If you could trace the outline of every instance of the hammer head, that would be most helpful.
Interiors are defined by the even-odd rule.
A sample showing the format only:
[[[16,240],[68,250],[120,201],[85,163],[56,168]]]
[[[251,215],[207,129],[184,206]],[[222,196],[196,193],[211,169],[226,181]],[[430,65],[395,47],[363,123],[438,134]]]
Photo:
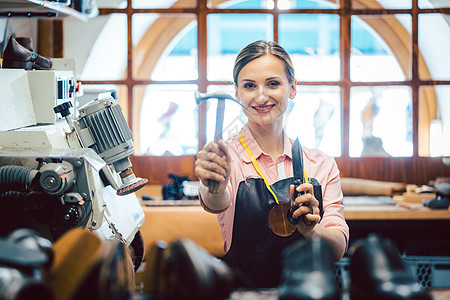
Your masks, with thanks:
[[[198,105],[201,104],[202,101],[210,99],[225,100],[231,100],[235,102],[241,104],[235,98],[228,94],[223,92],[203,93],[196,91],[195,94],[195,98],[196,102]]]

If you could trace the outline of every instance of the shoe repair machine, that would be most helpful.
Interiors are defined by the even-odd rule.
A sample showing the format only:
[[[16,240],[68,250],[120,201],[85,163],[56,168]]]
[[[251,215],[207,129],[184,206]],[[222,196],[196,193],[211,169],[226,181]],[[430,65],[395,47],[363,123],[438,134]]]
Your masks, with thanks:
[[[144,214],[139,201],[134,192],[146,184],[147,180],[135,176],[131,168],[130,156],[134,153],[133,137],[120,107],[112,97],[93,100],[76,110],[76,83],[72,72],[65,70],[57,70],[58,63],[55,59],[55,70],[35,71],[37,70],[0,69],[0,98],[2,102],[2,109],[0,113],[0,232],[2,236],[16,228],[23,227],[34,229],[52,240],[56,240],[71,228],[82,227],[91,230],[104,239],[117,239],[131,247],[136,270],[140,265],[143,255],[143,242],[139,229],[144,222]],[[75,111],[77,115],[71,119],[71,111]],[[67,65],[67,61],[60,61],[61,66]]]

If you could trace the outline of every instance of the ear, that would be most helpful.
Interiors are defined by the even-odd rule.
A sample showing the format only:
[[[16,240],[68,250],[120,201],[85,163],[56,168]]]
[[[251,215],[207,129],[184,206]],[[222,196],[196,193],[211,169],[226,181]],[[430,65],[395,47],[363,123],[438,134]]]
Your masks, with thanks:
[[[236,84],[234,84],[235,92],[235,99],[240,102],[238,90],[238,86],[237,88]]]
[[[290,87],[290,94],[289,98],[292,99],[294,99],[297,93],[297,88],[296,90],[297,85],[297,81],[295,78],[294,80]]]

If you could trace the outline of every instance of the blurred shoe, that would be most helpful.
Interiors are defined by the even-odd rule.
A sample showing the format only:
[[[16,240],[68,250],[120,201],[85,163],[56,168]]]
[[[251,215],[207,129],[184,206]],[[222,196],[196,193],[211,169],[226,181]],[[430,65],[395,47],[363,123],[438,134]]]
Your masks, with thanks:
[[[145,265],[143,273],[143,281],[144,285],[143,290],[144,294],[151,295],[156,295],[160,294],[160,275],[162,263],[164,256],[164,254],[168,247],[168,244],[164,241],[157,241],[150,246],[145,255]]]
[[[350,275],[351,279],[350,288],[350,295],[351,299],[366,299],[370,300],[381,299],[432,299],[430,295],[423,289],[406,270],[398,250],[390,239],[382,238],[375,234],[371,234],[367,238],[356,241],[350,249],[349,253],[351,256]]]
[[[278,290],[278,299],[283,300],[329,299],[340,300],[340,292],[336,280],[331,245],[324,240],[316,238],[313,238],[308,240],[304,239],[289,246],[283,251],[282,264],[283,268],[282,273],[282,282]]]
[[[25,228],[19,228],[10,233],[6,238],[0,238],[0,299],[46,299],[51,300],[55,299],[49,283],[49,267],[53,258],[53,252],[51,242],[43,237],[38,233],[32,230]]]
[[[199,246],[189,239],[179,239],[170,243],[168,247],[164,252],[160,273],[159,282],[160,294],[164,300],[170,300],[174,299],[181,300],[188,300],[192,299],[201,300],[216,300],[227,299],[231,292],[234,286],[234,276],[229,266],[215,257],[210,255],[205,249]]]
[[[114,239],[102,240],[98,235],[93,232],[77,227],[68,231],[57,240],[54,244],[54,249],[55,255],[51,273],[52,277],[52,288],[57,300],[126,300],[130,299],[134,277],[133,266],[128,248],[124,244],[119,241]]]
[[[12,36],[11,36],[3,54],[3,68],[33,70],[31,69],[42,70],[48,70],[52,68],[52,62],[50,58],[42,56],[30,50],[23,46]]]

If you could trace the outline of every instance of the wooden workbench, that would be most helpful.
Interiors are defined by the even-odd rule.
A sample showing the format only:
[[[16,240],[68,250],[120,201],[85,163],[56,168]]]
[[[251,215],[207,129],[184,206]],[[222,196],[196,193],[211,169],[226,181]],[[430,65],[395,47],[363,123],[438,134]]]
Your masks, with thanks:
[[[345,220],[450,220],[450,209],[430,209],[419,203],[402,203],[404,204],[394,205],[352,206],[344,207]]]

